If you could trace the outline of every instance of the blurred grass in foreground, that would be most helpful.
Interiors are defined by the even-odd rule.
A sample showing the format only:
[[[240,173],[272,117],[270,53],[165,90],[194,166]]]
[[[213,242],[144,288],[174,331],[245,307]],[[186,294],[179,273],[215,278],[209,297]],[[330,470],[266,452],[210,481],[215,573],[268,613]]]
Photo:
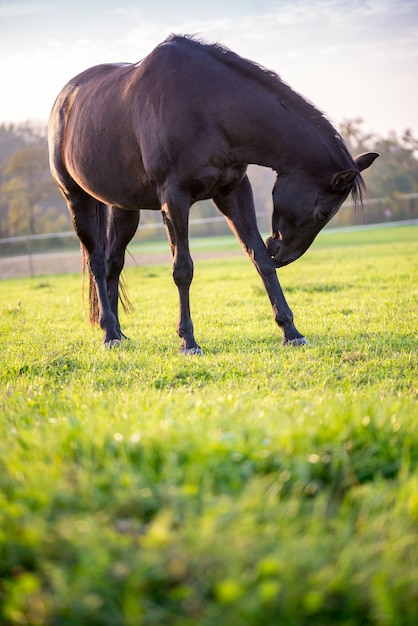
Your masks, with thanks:
[[[1,365],[0,510],[0,621],[2,625],[61,626],[198,626],[356,625],[415,626],[418,613],[418,471],[416,314],[418,297],[416,227],[322,235],[303,258],[280,272],[280,279],[299,328],[311,343],[307,349],[284,349],[258,276],[245,257],[196,262],[191,307],[197,336],[205,351],[204,358],[180,358],[175,333],[177,295],[168,265],[133,268],[126,273],[136,311],[122,322],[130,339],[119,350],[103,351],[100,330],[91,330],[82,311],[79,276],[59,276],[2,282],[0,286],[2,357]]]

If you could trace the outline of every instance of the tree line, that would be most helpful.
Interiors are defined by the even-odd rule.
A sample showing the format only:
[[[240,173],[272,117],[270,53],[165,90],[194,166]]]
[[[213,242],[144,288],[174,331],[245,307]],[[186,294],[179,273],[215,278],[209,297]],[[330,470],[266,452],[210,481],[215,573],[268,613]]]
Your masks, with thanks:
[[[28,122],[24,124],[0,124],[0,239],[22,236],[54,233],[71,230],[71,222],[64,202],[51,176],[49,169],[46,130],[44,126]],[[353,155],[372,150],[381,155],[376,165],[364,174],[370,199],[385,198],[380,201],[366,204],[363,220],[367,222],[408,219],[418,217],[418,199],[402,197],[418,193],[418,141],[408,129],[400,136],[394,132],[382,137],[364,131],[362,119],[343,120],[339,130]],[[249,173],[253,188],[261,231],[268,231],[272,206],[271,195],[274,174],[269,170],[255,166],[250,166]],[[219,215],[211,201],[197,203],[192,209],[191,220]],[[197,234],[218,234],[227,230],[226,224],[221,220],[200,223]],[[358,219],[349,208],[343,208],[334,219],[335,224],[342,225],[352,224]],[[141,215],[141,223],[151,225],[157,222],[161,223],[159,212],[143,211]],[[155,231],[148,229],[141,235],[147,237],[163,236],[163,230]]]

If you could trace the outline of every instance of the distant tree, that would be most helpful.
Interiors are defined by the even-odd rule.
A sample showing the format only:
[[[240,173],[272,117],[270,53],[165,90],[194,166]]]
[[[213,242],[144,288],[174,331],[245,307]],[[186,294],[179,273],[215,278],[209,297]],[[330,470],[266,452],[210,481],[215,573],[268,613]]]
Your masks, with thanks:
[[[5,238],[16,235],[55,232],[72,229],[65,202],[58,191],[49,171],[46,131],[45,126],[28,122],[20,125],[0,125],[0,237]],[[340,126],[340,131],[352,155],[371,150],[379,151],[380,157],[374,167],[365,172],[364,176],[371,198],[386,198],[379,204],[366,205],[365,217],[369,221],[381,221],[389,210],[393,220],[418,216],[418,201],[401,199],[401,194],[413,194],[418,192],[418,141],[409,129],[400,136],[391,132],[384,138],[364,130],[362,118],[343,120]],[[272,191],[275,173],[266,168],[251,165],[248,170],[253,189],[260,231],[269,232],[272,206]],[[201,235],[209,233],[216,234],[229,232],[225,222],[215,220],[208,223],[194,224],[192,234]],[[197,202],[191,213],[191,220],[220,215],[211,201]],[[334,225],[352,224],[355,219],[351,210],[344,207],[333,220]],[[161,224],[161,217],[158,212],[142,211],[141,223],[149,227],[156,223]],[[142,237],[164,236],[162,228],[149,228],[142,231]]]
[[[9,199],[9,217],[7,221],[10,231],[15,230],[16,222],[20,224],[20,234],[35,234],[43,231],[43,217],[50,205],[61,201],[58,191],[50,175],[45,141],[28,143],[13,153],[3,170],[3,183],[1,189],[1,195]]]
[[[25,145],[25,140],[17,134],[15,126],[2,124],[0,127],[0,175],[2,177],[3,169],[10,158],[14,153]]]
[[[18,179],[14,178],[3,183],[1,187],[0,224],[0,236],[4,238],[30,234],[29,217],[29,211],[27,195],[21,183]]]
[[[408,194],[418,192],[418,140],[414,138],[411,130],[405,130],[401,138],[394,132],[389,133],[388,137],[383,138],[373,134],[364,132],[362,128],[363,122],[361,118],[346,120],[341,124],[341,133],[353,155],[370,150],[378,152],[380,156],[374,167],[364,174],[371,196],[390,196],[397,193]]]
[[[400,136],[394,132],[389,133],[387,137],[383,137],[362,131],[363,121],[360,117],[353,120],[344,120],[340,127],[340,131],[348,146],[351,153],[355,155],[370,150],[378,152],[380,156],[375,165],[363,174],[367,185],[370,198],[385,198],[383,204],[367,207],[366,213],[369,217],[369,221],[381,221],[389,215],[392,220],[418,217],[418,202],[413,199],[409,200],[401,197],[405,195],[410,195],[418,192],[418,141],[413,135],[412,131],[408,129]]]
[[[36,125],[30,122],[18,125],[10,124],[0,124],[0,175],[7,162],[14,153],[29,143],[34,143],[46,145],[46,129],[44,125]]]

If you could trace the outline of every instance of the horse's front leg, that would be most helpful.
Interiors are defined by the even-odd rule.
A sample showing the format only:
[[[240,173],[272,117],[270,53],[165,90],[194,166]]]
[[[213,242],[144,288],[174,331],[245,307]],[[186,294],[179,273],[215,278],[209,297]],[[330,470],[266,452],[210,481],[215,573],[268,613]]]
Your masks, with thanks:
[[[120,283],[120,275],[124,267],[126,247],[137,231],[140,215],[140,211],[132,210],[128,210],[112,207],[110,211],[108,225],[108,240],[106,250],[107,272],[107,291],[110,307],[117,320],[117,327],[122,339],[127,339],[121,329],[118,314],[118,302],[120,298],[123,307],[126,312],[131,311],[131,306],[128,297]]]
[[[163,196],[162,209],[163,217],[173,258],[173,278],[178,290],[179,298],[179,316],[177,328],[177,332],[182,341],[179,351],[183,354],[203,354],[202,349],[195,340],[194,331],[190,310],[190,287],[193,277],[193,262],[190,254],[188,238],[188,221],[190,205],[190,199],[179,190],[173,191],[165,192]]]
[[[231,228],[237,238],[243,246],[260,275],[272,305],[275,320],[283,332],[283,345],[302,345],[307,343],[306,339],[297,330],[293,321],[293,314],[287,303],[279,282],[274,264],[258,230],[251,186],[247,176],[245,176],[237,187],[232,192],[224,194],[220,193],[214,199],[217,206],[226,217]]]

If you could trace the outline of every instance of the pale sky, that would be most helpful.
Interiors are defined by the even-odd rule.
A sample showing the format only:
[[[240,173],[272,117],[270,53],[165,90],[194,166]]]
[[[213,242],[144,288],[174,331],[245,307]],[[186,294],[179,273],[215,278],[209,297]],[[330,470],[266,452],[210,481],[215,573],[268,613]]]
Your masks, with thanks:
[[[30,120],[46,122],[56,96],[67,80],[88,67],[105,62],[138,62],[170,33],[197,34],[208,41],[216,41],[278,73],[282,78],[324,112],[336,126],[345,118],[364,118],[364,130],[383,135],[394,129],[399,134],[409,127],[418,137],[418,0],[118,0],[0,0],[0,124]]]

